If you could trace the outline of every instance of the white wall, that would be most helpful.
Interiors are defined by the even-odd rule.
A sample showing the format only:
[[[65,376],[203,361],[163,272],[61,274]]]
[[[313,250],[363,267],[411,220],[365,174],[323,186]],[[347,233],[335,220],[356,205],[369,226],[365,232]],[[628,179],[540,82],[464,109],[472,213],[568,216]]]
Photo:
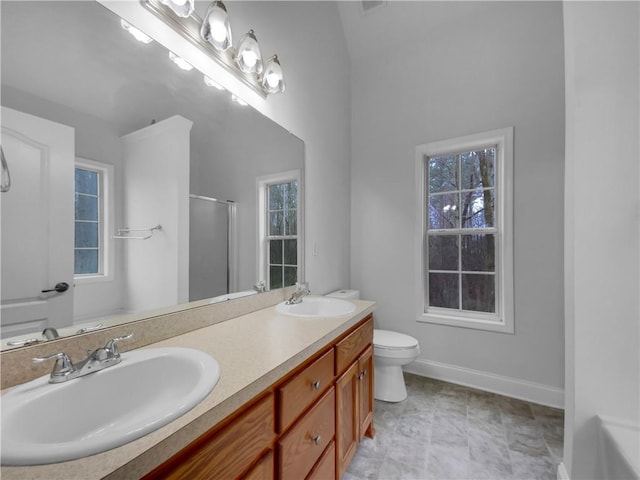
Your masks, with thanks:
[[[284,94],[269,97],[264,104],[255,103],[260,110],[305,142],[305,275],[313,293],[324,293],[350,285],[350,279],[350,110],[350,65],[337,7],[334,2],[250,2],[233,2],[229,7],[234,31],[241,32],[253,27],[265,56],[276,52],[283,66],[287,88]],[[314,241],[317,246],[317,256],[312,255]]]
[[[564,464],[573,480],[599,478],[597,462],[597,415],[612,416],[637,427],[640,421],[640,317],[638,301],[640,297],[639,265],[640,257],[639,227],[640,199],[638,185],[639,169],[640,8],[638,2],[564,2],[566,77],[566,171],[565,192],[566,224],[565,230],[566,342],[566,396]]]
[[[133,312],[176,305],[188,301],[189,227],[189,185],[190,137],[191,121],[176,115],[122,137],[125,171],[123,176],[124,196],[124,225],[118,226],[138,229],[161,225],[161,231],[155,231],[152,237],[146,240],[118,239],[124,243],[126,289],[125,300],[126,310]],[[143,236],[146,232],[131,232],[132,236]]]
[[[352,287],[360,289],[363,297],[378,301],[376,316],[378,326],[411,334],[419,340],[422,351],[417,369],[426,373],[456,372],[483,388],[502,389],[513,395],[541,395],[536,400],[562,406],[563,370],[563,192],[564,115],[562,8],[559,2],[497,2],[468,15],[428,29],[394,30],[394,47],[377,51],[377,55],[354,59],[352,70]],[[414,163],[416,145],[514,125],[515,129],[515,181],[514,185],[515,241],[515,335],[490,333],[477,330],[417,323],[414,309]],[[428,19],[430,8],[443,8],[442,4],[427,2],[405,2],[401,7]]]

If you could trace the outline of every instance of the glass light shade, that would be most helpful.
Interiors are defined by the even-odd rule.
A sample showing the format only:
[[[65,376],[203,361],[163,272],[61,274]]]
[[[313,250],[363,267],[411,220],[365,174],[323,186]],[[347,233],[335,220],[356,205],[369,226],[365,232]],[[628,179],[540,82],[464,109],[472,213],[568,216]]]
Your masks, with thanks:
[[[263,63],[259,46],[253,30],[249,30],[249,32],[242,37],[238,45],[235,57],[236,62],[241,71],[245,73],[253,73],[260,74],[263,69]]]
[[[176,55],[172,52],[169,52],[169,58],[181,69],[187,71],[193,70],[193,66],[180,57]]]
[[[214,87],[219,90],[224,90],[224,87],[210,77],[205,75],[204,78],[204,82],[207,86]]]
[[[285,88],[285,85],[282,68],[276,54],[274,56],[267,60],[265,64],[264,69],[260,82],[265,92],[271,94],[284,92]]]
[[[142,43],[147,44],[152,42],[152,39],[141,31],[122,19],[121,20],[121,24],[122,28],[128,32],[137,40]]]
[[[201,27],[200,33],[203,39],[207,41],[219,51],[225,51],[232,45],[232,38],[229,17],[225,5],[218,0],[211,3],[207,9]]]
[[[189,17],[194,11],[195,7],[195,0],[161,0],[161,3],[169,7],[177,16],[185,18]]]

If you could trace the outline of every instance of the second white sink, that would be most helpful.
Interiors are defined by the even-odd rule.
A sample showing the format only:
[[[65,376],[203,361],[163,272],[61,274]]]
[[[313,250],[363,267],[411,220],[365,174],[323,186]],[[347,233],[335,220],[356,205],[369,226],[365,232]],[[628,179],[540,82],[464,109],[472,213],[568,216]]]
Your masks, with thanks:
[[[356,305],[348,301],[331,297],[313,296],[303,296],[300,303],[291,305],[287,305],[285,301],[276,306],[276,311],[283,314],[302,317],[335,317],[353,313],[356,309]]]
[[[141,437],[163,426],[187,412],[207,396],[215,386],[220,376],[219,364],[213,357],[198,350],[185,348],[163,348],[159,349],[144,349],[123,353],[121,363],[95,373],[57,384],[48,383],[49,375],[15,387],[2,396],[2,446],[1,455],[2,465],[30,465],[60,462],[79,458],[108,450]]]

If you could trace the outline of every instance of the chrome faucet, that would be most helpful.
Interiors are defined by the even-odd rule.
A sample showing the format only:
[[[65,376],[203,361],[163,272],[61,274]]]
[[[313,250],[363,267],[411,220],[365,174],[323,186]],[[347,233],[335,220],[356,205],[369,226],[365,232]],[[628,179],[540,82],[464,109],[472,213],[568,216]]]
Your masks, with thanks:
[[[262,293],[266,292],[266,287],[263,281],[259,281],[257,284],[252,287],[252,289],[258,293]]]
[[[48,327],[43,330],[42,334],[47,340],[51,340],[59,338],[59,334],[55,328],[51,327]]]
[[[121,362],[121,356],[117,346],[118,342],[131,338],[134,334],[130,334],[112,339],[107,342],[104,347],[97,349],[90,353],[86,359],[74,365],[66,353],[57,353],[49,356],[32,358],[34,363],[39,363],[53,359],[57,359],[50,376],[49,383],[60,383],[98,371],[117,364]]]
[[[291,305],[298,304],[302,302],[302,296],[312,294],[308,287],[308,283],[296,283],[296,289],[291,296],[285,303],[287,305]]]

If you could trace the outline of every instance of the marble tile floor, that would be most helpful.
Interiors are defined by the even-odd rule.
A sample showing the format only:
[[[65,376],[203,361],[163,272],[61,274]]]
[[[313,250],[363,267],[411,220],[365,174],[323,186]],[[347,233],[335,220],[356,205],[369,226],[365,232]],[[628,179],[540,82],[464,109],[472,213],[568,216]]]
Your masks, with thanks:
[[[374,439],[364,438],[342,480],[555,480],[563,449],[563,411],[470,388],[404,373],[409,396],[405,401],[397,403],[375,402],[374,423],[377,435]]]

